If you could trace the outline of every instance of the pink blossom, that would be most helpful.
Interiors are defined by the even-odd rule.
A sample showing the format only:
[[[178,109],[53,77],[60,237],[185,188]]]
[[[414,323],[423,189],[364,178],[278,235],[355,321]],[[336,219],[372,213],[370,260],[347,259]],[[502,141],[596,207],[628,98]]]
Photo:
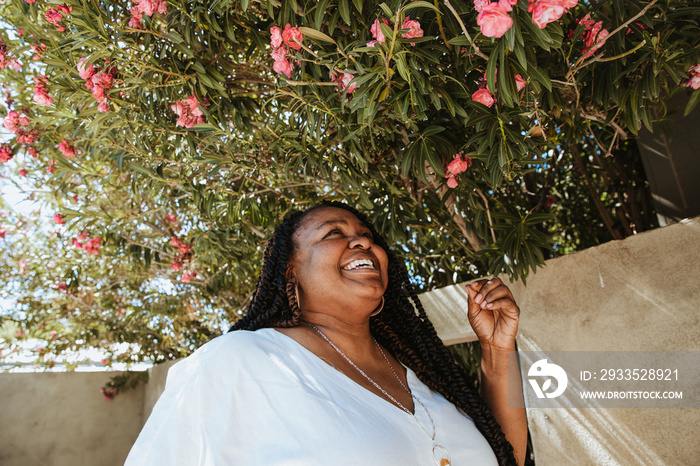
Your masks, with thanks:
[[[448,175],[457,175],[465,171],[472,165],[472,159],[468,156],[464,156],[464,160],[461,155],[463,154],[459,153],[453,156],[453,160],[448,164],[446,170]]]
[[[683,80],[681,83],[686,87],[696,90],[700,88],[700,64],[692,66],[688,69],[687,74],[687,81]]]
[[[176,223],[177,221],[177,216],[173,213],[168,213],[165,218],[170,223]]]
[[[176,236],[172,236],[171,239],[171,245],[174,247],[179,247],[180,244],[178,239]]]
[[[70,158],[75,157],[76,155],[76,151],[74,147],[65,139],[62,139],[61,143],[59,143],[58,148],[60,152],[62,152],[65,157]]]
[[[484,88],[478,90],[471,95],[473,100],[482,104],[490,108],[495,102],[495,100],[493,96],[488,89]]]
[[[366,45],[368,46],[372,46],[376,43],[380,44],[385,43],[386,39],[381,29],[380,22],[379,18],[375,20],[370,28],[371,35],[377,40],[371,42]],[[386,19],[382,18],[382,21],[387,25],[389,24]]]
[[[350,83],[354,77],[354,75],[345,72],[341,73],[333,72],[331,79],[332,81],[337,83],[339,88],[341,92],[344,91],[348,94],[352,94],[358,87],[354,84],[350,84]]]
[[[285,46],[280,46],[272,51],[270,54],[272,58],[276,61],[285,60],[287,56],[287,50]]]
[[[23,177],[27,177],[27,170],[23,168],[21,168],[18,170],[18,174]]]
[[[33,99],[37,104],[45,106],[49,106],[53,104],[54,99],[49,96],[46,85],[48,82],[48,78],[44,75],[40,75],[40,76],[33,78],[35,84],[33,89],[34,93]]]
[[[50,159],[49,162],[49,164],[46,171],[48,172],[46,173],[52,174],[55,170],[55,161],[54,159]]]
[[[483,11],[491,2],[490,0],[474,0],[475,11],[479,12]]]
[[[528,12],[532,12],[533,23],[542,29],[548,24],[557,20],[570,9],[577,5],[578,0],[529,0]]]
[[[6,232],[6,230],[5,229],[0,227],[0,239],[1,239],[5,240]]]
[[[100,238],[90,238],[84,245],[84,249],[90,254],[97,255],[99,252],[99,248],[101,247],[102,239]]]
[[[87,62],[87,58],[83,56],[78,62],[76,67],[79,74],[80,78],[86,80],[91,78],[95,73],[93,65],[85,66]]]
[[[61,281],[57,283],[57,289],[60,291],[65,291],[68,289],[67,284]],[[56,332],[54,331],[52,333],[54,341],[55,339]]]
[[[108,112],[110,109],[109,105],[108,100],[105,100],[100,103],[99,103],[97,108],[99,112]]]
[[[7,113],[9,114],[4,118],[4,127],[10,131],[14,132],[19,125],[20,127],[19,118],[19,113],[13,110]]]
[[[37,158],[39,154],[39,153],[35,148],[30,146],[27,149],[28,154],[35,158]]]
[[[477,19],[477,25],[480,27],[482,34],[488,37],[500,38],[512,27],[513,21],[509,12],[513,10],[507,2],[498,3],[494,2],[484,6],[479,13]]]
[[[522,77],[519,73],[514,76],[515,80],[517,89],[519,91],[526,87],[527,83]]]
[[[142,29],[142,14],[138,7],[139,6],[135,6],[130,9],[130,13],[132,16],[128,23],[128,27],[135,29]]]
[[[603,46],[609,33],[607,29],[603,29],[601,21],[596,22],[590,19],[590,14],[588,14],[580,20],[580,24],[584,25],[586,29],[582,37],[584,43],[584,47],[582,50],[582,56],[584,59],[593,55],[599,48]]]
[[[177,272],[177,271],[181,270],[183,264],[176,259],[174,259],[171,263],[171,267],[173,271]]]
[[[274,26],[270,29],[271,35],[271,45],[273,48],[277,48],[281,46],[283,42],[283,39],[281,34],[281,30],[278,26]]]
[[[206,103],[200,103],[194,93],[183,101],[176,101],[175,104],[171,105],[171,108],[179,117],[176,123],[177,126],[181,126],[186,128],[190,128],[197,124],[201,124],[204,123],[204,118],[202,110],[197,105],[201,105],[206,108]]]
[[[412,38],[416,38],[423,37],[424,33],[419,22],[414,20],[410,20],[410,16],[407,16],[404,21],[402,25],[402,29],[408,29],[410,30],[401,36],[408,39]],[[415,46],[415,43],[411,43],[412,46]]]
[[[40,60],[43,56],[44,52],[45,52],[47,47],[46,44],[40,43],[36,44],[32,44],[31,47],[32,51],[36,54],[31,58],[34,60]]]
[[[447,183],[446,183],[448,187],[453,189],[457,187],[458,186],[458,182],[456,177],[454,175],[450,175],[446,177],[447,179]]]
[[[53,220],[54,224],[59,225],[64,225],[65,223],[63,219],[63,217],[60,213],[56,213],[55,215],[54,213]]]
[[[87,239],[88,235],[87,231],[83,231],[77,236],[78,240],[83,241],[86,239]]]
[[[301,42],[303,42],[303,36],[301,32],[297,27],[293,27],[289,24],[287,24],[282,32],[282,38],[285,44],[292,48],[296,50],[301,50]]]
[[[104,388],[104,387],[100,389],[100,390],[105,400],[112,401],[113,401],[116,395],[116,388]]]
[[[277,73],[281,73],[285,74],[289,78],[291,78],[292,69],[292,65],[289,61],[285,60],[279,60],[274,62],[273,66],[273,70]]]
[[[192,274],[189,272],[185,272],[182,274],[181,281],[185,283],[190,283],[192,278]]]
[[[13,158],[14,154],[10,145],[5,143],[1,144],[0,145],[0,162],[5,163],[6,163]]]
[[[2,42],[2,39],[0,39],[0,71],[8,66],[18,71],[21,68],[16,58],[10,55],[7,50],[7,45]]]
[[[57,331],[53,330],[51,331],[50,332],[50,333],[52,340],[56,340],[57,336]]]

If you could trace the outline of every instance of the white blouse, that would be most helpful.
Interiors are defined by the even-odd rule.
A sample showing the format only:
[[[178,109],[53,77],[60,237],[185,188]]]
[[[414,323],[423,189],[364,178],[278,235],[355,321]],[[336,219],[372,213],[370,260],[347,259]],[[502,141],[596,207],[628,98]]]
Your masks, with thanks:
[[[262,329],[254,332],[238,331],[228,333],[211,341],[169,370],[165,389],[126,460],[126,466],[212,466],[216,465],[287,466],[322,466],[378,465],[387,466],[434,465],[431,423],[424,409],[416,402],[414,417],[366,389],[323,361],[293,339],[273,329]],[[440,395],[432,391],[409,368],[407,378],[410,389],[429,411],[436,427],[436,442],[448,450],[453,465],[497,465],[495,455],[471,419]]]

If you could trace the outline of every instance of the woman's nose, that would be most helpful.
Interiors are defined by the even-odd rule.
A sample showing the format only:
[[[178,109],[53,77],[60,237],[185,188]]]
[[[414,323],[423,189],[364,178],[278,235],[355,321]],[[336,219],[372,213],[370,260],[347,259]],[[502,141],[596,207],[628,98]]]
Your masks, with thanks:
[[[362,235],[355,235],[350,238],[350,242],[349,247],[352,248],[356,248],[367,249],[367,250],[371,249],[372,243],[371,239],[366,236]]]

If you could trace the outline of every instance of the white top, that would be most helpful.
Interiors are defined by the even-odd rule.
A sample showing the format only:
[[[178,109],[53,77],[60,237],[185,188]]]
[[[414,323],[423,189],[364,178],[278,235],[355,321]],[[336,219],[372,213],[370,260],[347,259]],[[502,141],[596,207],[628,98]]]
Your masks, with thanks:
[[[262,329],[254,332],[238,331],[228,333],[211,341],[169,370],[165,389],[126,460],[126,466],[212,466],[216,465],[287,466],[322,466],[380,465],[387,466],[434,465],[433,444],[425,431],[432,435],[430,421],[420,404],[416,403],[414,417],[361,386],[322,360],[291,338],[273,329]],[[426,387],[409,368],[407,378],[410,389],[429,411],[436,425],[436,442],[448,449],[453,465],[497,465],[496,458],[487,442],[470,419],[444,398]]]

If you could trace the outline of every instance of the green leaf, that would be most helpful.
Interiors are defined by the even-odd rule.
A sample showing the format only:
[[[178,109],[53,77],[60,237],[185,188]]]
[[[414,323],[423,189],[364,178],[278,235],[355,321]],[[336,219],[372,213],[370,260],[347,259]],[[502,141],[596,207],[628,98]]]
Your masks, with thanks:
[[[349,2],[348,0],[339,0],[338,3],[338,7],[341,17],[343,20],[347,25],[351,25],[350,15]]]
[[[299,27],[299,29],[305,37],[306,36],[318,40],[331,43],[336,44],[336,41],[329,36],[317,30],[305,27]]]
[[[693,110],[700,102],[700,89],[698,89],[693,92],[685,108],[684,115],[685,116],[689,115]]]
[[[439,9],[435,7],[435,5],[430,3],[426,1],[413,1],[402,8],[401,11],[405,13],[406,12],[412,9],[419,8],[427,8],[432,10],[436,12],[436,13],[440,13]]]
[[[530,66],[528,69],[528,74],[547,88],[551,93],[552,88],[552,84],[550,79],[548,75],[540,68],[536,66]]]

